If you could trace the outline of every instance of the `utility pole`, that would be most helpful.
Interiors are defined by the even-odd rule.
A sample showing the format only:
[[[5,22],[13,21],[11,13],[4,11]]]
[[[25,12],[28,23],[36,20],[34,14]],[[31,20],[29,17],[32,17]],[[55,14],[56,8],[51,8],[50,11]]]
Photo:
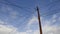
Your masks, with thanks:
[[[42,29],[40,17],[38,5],[37,7],[37,13],[38,15],[39,27],[40,34],[42,34]]]

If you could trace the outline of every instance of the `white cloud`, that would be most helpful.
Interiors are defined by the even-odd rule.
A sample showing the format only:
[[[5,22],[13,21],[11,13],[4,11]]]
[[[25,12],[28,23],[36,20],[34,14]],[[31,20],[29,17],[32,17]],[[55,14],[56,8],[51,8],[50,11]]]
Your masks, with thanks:
[[[60,22],[60,17],[58,19]]]
[[[42,25],[43,33],[44,34],[60,34],[60,27],[59,27],[55,25],[50,25],[52,24],[57,21],[56,20],[56,19],[58,16],[57,15],[53,15],[51,19],[43,21],[45,22],[43,23],[47,23],[43,26]]]
[[[43,34],[52,34],[50,33],[56,34],[60,32],[60,27],[54,26],[49,26],[47,25],[43,27]]]
[[[52,16],[52,17],[48,19],[46,19],[43,17],[41,18],[44,18],[40,21],[45,25],[50,25],[56,22],[57,20],[56,21],[57,15],[55,14],[53,15]]]
[[[4,24],[4,22],[0,20],[0,24]]]
[[[35,34],[39,34],[39,30],[36,30],[32,33]]]
[[[16,29],[19,29],[14,27],[10,25],[9,25],[3,21],[1,19],[0,21],[0,34],[28,34],[25,32],[20,32]],[[3,4],[0,9],[2,9],[0,10],[4,13],[8,13],[7,12],[9,13],[9,17],[13,18],[13,19],[17,18],[17,17],[19,13],[15,10],[9,6],[7,5],[5,5]],[[4,24],[5,24],[5,25],[4,26]],[[7,24],[7,25],[6,26],[6,24]]]
[[[13,33],[10,31],[15,31],[17,29],[13,27],[13,28],[3,25],[0,25],[0,34],[9,34],[10,32]]]
[[[11,17],[13,19],[17,18],[17,17],[19,13],[18,14],[17,10],[14,10],[11,6],[7,5],[5,5],[3,4],[0,9],[1,9],[3,13],[7,13],[8,14],[9,12],[9,17]]]
[[[18,12],[14,11],[12,12],[10,12],[10,17],[14,19],[17,18],[18,14]]]
[[[11,25],[2,25],[6,23],[0,20],[0,34],[26,34],[26,32],[19,32],[17,29],[19,28],[16,28]],[[2,23],[2,24],[1,25],[1,23]]]
[[[52,23],[55,23],[57,20],[56,21],[57,15],[55,14],[53,15],[51,21],[52,19]]]
[[[35,34],[39,34],[39,29],[35,30],[34,31],[30,29],[26,30],[26,32],[20,32],[16,30],[18,29],[12,26],[10,26],[6,25],[8,26],[2,25],[0,25],[0,34],[10,34],[8,33],[13,34],[30,34],[28,33]],[[43,34],[60,34],[60,27],[59,27],[55,25],[51,26],[53,25],[50,25],[51,21],[51,18],[50,20],[46,20],[43,22],[47,23],[43,26],[42,25]],[[28,24],[26,25],[29,26],[25,28],[27,28],[31,26],[31,23],[32,25],[35,21],[38,22],[37,18],[35,16],[30,19]]]
[[[45,20],[42,16],[42,19],[40,20],[44,21],[45,25],[44,23],[44,26],[42,26],[43,34],[60,34],[60,27],[59,27],[55,25],[50,25],[56,22],[56,18],[59,17],[57,15],[53,15],[52,18],[48,19],[50,20]],[[30,24],[31,27],[31,24],[35,22],[36,20],[38,23],[37,17],[32,17],[32,19],[30,19],[28,24]],[[36,31],[35,29],[33,33],[35,34],[39,34],[39,30],[37,29]],[[43,23],[43,22],[42,21],[42,23]],[[28,27],[29,27],[30,26],[28,26]]]
[[[0,25],[0,34],[27,34],[27,32],[20,32],[16,30],[18,29],[12,26],[4,25]]]
[[[27,32],[32,32],[32,30],[31,31],[30,29],[25,32],[29,33]]]
[[[26,32],[19,32],[19,31],[17,31],[17,28],[16,28],[12,26],[12,27],[8,25],[6,26],[6,25],[1,25],[1,24],[4,24],[4,22],[0,20],[0,34],[9,34],[10,33],[10,34],[28,34],[29,32],[33,32],[33,34],[39,34],[39,30],[37,29],[37,30],[34,30],[34,32],[31,29],[29,29],[31,25],[32,24],[36,22],[37,24],[38,20],[36,16],[33,16],[28,22],[28,23],[26,28],[28,28],[28,30],[26,30]],[[55,23],[54,22],[56,22],[56,17],[57,17],[57,15],[53,15],[53,17],[50,20],[45,20],[43,19],[43,17],[41,17],[42,22],[44,20],[44,22],[45,23],[44,26],[42,26],[42,29],[43,29],[43,34],[60,34],[60,27],[57,26],[55,26],[56,25],[53,26],[49,24]],[[11,12],[15,10],[10,9],[10,8],[7,8],[5,11],[8,9],[8,11],[11,11],[10,15],[12,18],[16,18],[16,16],[18,13],[15,12]],[[60,17],[59,20],[60,20]],[[5,8],[3,7],[5,9]],[[43,22],[42,23],[43,23]]]
[[[0,19],[0,24],[7,24],[7,22],[5,22]]]
[[[2,25],[6,23],[2,21],[0,21],[0,22],[3,24],[0,24],[0,34],[26,34],[30,32],[32,32],[32,30],[28,30],[25,32],[19,32],[17,29],[19,28],[16,28],[11,25]]]
[[[38,22],[38,18],[37,20],[36,16],[34,16],[28,21],[28,25],[30,25],[34,23],[34,22]]]
[[[57,16],[55,13],[52,17],[52,19],[55,19]]]
[[[20,32],[20,34],[28,34],[25,32]]]

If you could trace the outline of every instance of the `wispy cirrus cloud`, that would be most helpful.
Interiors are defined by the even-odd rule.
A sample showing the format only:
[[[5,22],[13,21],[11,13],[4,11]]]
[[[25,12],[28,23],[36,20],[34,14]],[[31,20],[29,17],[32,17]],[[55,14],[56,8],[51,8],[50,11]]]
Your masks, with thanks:
[[[46,18],[46,21],[44,17],[41,18],[42,22],[43,20],[42,25],[43,34],[58,34],[56,33],[60,34],[59,31],[60,33],[60,28],[58,24],[57,25],[53,23],[57,23],[59,21],[57,20],[58,14],[56,14],[52,15],[52,16],[48,21]],[[37,17],[33,16],[35,17],[32,17],[32,19],[30,19],[27,26],[30,28],[31,27],[32,27],[31,25],[36,23],[38,23]],[[33,30],[34,32],[34,34],[38,33],[39,34],[39,29],[35,30]],[[46,24],[43,25],[44,22]],[[38,26],[36,27],[40,28]],[[37,25],[39,24],[35,24]],[[32,26],[34,27],[36,26]],[[59,19],[59,18],[58,17],[58,19]],[[53,24],[53,25],[52,26],[52,24]]]
[[[26,30],[25,32],[20,32],[17,30],[18,28],[16,28],[12,26],[7,25],[6,27],[5,25],[0,25],[0,34],[9,34],[10,33],[10,34],[39,34],[39,29],[34,30],[30,29],[32,27],[31,25],[33,24],[38,23],[37,17],[34,16],[34,17],[32,17],[33,18],[29,20],[27,25],[26,28],[28,28],[29,27],[29,29]],[[46,24],[42,25],[43,34],[60,34],[60,27],[55,25],[51,25],[51,23],[54,23],[50,21],[54,21],[55,18],[59,16],[56,15],[56,17],[54,17],[54,15],[51,18],[50,20],[44,20],[44,17],[42,17],[42,20],[44,20],[44,23]],[[33,26],[34,28],[35,26]],[[35,24],[38,25],[38,24]],[[39,28],[38,26],[37,26]],[[32,21],[31,21],[32,20]],[[43,22],[42,22],[43,23]],[[30,24],[29,24],[30,23]],[[29,25],[28,24],[29,24]],[[24,28],[25,28],[25,27]],[[3,33],[4,32],[4,33]]]
[[[5,23],[5,21],[0,20],[0,34],[39,34],[39,25],[38,25],[38,20],[36,16],[32,16],[32,18],[30,20],[28,20],[28,22],[26,26],[24,25],[23,26],[25,26],[25,27],[23,27],[24,28],[24,30],[26,29],[26,31],[22,31],[21,33],[20,31],[17,30],[22,30],[22,29],[18,29],[18,27],[14,27],[17,22],[16,23],[13,23],[14,25],[9,25],[7,23],[9,23],[9,22]],[[43,30],[43,34],[60,34],[60,26],[57,26],[59,23],[57,22],[57,20],[60,21],[60,18],[57,19],[58,15],[56,14],[55,15],[52,15],[52,17],[48,20],[48,18],[46,19],[44,17],[41,17],[41,22],[42,22],[42,30]],[[18,15],[18,12],[12,8],[6,5],[3,5],[1,10],[3,10],[1,11],[1,15],[0,16],[2,16],[2,15],[4,16],[4,15],[6,16],[9,15],[8,20],[7,21],[10,20],[11,17],[11,21],[14,21],[12,19],[15,19],[16,18],[17,19],[18,17],[16,15]],[[20,24],[19,25],[20,27],[22,28],[22,26],[20,26],[22,24],[19,22]],[[56,26],[55,23],[58,23]],[[5,26],[4,24],[6,24]],[[26,13],[25,13],[24,16]],[[23,16],[23,17],[25,17]],[[10,22],[10,23],[12,23]],[[3,11],[3,12],[2,12]],[[8,12],[8,13],[7,13]],[[29,15],[30,16],[30,15]],[[5,18],[5,17],[4,17]],[[22,18],[23,19],[23,18]]]

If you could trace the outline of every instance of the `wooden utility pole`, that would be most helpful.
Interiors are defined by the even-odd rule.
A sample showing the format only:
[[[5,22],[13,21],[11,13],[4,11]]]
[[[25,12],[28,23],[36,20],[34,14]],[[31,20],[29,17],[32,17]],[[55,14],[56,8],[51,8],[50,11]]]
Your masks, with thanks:
[[[37,12],[38,16],[39,26],[40,34],[42,34],[42,31],[41,22],[40,18],[39,9],[37,5]]]

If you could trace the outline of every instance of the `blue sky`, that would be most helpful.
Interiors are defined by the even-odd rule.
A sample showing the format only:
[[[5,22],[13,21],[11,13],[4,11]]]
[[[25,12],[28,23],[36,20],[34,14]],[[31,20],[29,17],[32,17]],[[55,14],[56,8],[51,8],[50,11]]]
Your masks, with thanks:
[[[60,0],[0,0],[0,34],[39,34],[39,28],[37,16],[36,7],[38,5],[40,10],[41,20],[42,26],[43,34],[60,34]]]

